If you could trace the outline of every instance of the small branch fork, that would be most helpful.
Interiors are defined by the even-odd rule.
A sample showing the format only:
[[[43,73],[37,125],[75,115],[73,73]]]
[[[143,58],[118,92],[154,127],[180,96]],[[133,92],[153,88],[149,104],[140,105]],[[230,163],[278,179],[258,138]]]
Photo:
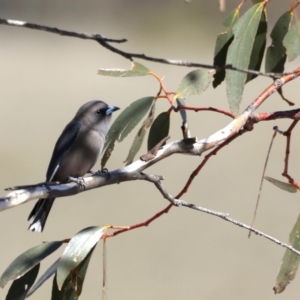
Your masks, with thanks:
[[[132,61],[134,58],[165,64],[179,66],[199,68],[214,69],[217,71],[226,70],[224,69],[231,70],[253,75],[269,77],[273,79],[277,79],[292,73],[265,73],[258,71],[253,70],[249,70],[237,68],[231,65],[217,66],[212,65],[186,61],[180,60],[174,60],[154,57],[139,53],[126,52],[115,47],[109,43],[122,43],[127,42],[127,39],[116,39],[106,38],[100,34],[92,34],[82,33],[60,29],[55,27],[46,26],[28,22],[17,20],[12,20],[8,19],[0,18],[0,24],[5,25],[31,29],[43,31],[52,33],[64,36],[73,37],[83,39],[93,40],[97,42],[102,46],[108,50],[121,56]]]

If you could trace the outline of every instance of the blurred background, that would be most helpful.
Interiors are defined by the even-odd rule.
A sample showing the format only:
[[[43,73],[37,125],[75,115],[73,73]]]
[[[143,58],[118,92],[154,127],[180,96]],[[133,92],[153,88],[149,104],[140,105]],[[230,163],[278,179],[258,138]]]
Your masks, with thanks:
[[[60,36],[44,32],[1,25],[0,30],[1,43],[0,52],[1,79],[0,98],[1,139],[0,156],[1,176],[0,187],[4,196],[6,187],[43,181],[55,142],[63,129],[83,103],[93,99],[100,99],[123,109],[133,101],[145,96],[155,95],[158,90],[158,83],[151,77],[129,78],[110,78],[97,75],[98,68],[130,68],[129,61],[103,48],[95,42]],[[120,235],[107,241],[107,299],[274,299],[272,290],[285,249],[255,235],[248,239],[248,232],[220,219],[184,208],[175,208],[147,227]],[[129,42],[119,45],[121,49],[169,59],[177,59],[212,64],[216,35],[225,30],[221,22],[240,1],[226,1],[226,12],[220,12],[218,1],[153,0],[149,1],[125,0],[97,1],[93,0],[79,1],[0,0],[0,17],[31,22],[79,32],[98,33],[111,38],[126,38]],[[2,212],[0,220],[1,240],[0,270],[1,274],[16,256],[41,242],[67,238],[86,227],[94,225],[128,225],[143,221],[162,209],[168,204],[151,184],[144,182],[128,182],[56,200],[43,234],[28,232],[26,221],[35,201]],[[228,213],[233,217],[250,225],[252,218],[261,176],[274,124],[285,130],[292,121],[279,120],[257,124],[252,132],[244,135],[211,159],[195,180],[188,193],[183,196],[184,200],[208,208]],[[289,194],[265,182],[255,227],[285,242],[299,214],[299,194]],[[164,186],[175,196],[181,189],[191,173],[204,158],[174,155],[147,170],[147,172],[165,176]],[[230,121],[227,117],[210,112],[194,113],[188,113],[192,136],[203,138],[223,127]],[[81,299],[100,299],[102,279],[102,241],[93,255],[87,274]],[[191,69],[139,61],[161,76],[165,76],[164,83],[169,91],[175,91],[181,79]],[[191,97],[186,103],[197,106],[210,106],[228,109],[224,83],[215,90],[211,87],[200,96]],[[281,180],[285,148],[285,139],[277,136],[270,158],[267,175]],[[122,166],[136,132],[135,130],[122,144],[118,144],[107,166],[110,171]],[[245,87],[242,110],[272,82],[269,78],[258,78]],[[299,127],[293,132],[290,174],[300,182],[299,149]],[[290,1],[274,0],[268,4],[269,31],[281,14],[290,8]],[[275,93],[260,109],[261,112],[290,109]],[[300,275],[277,299],[293,299],[300,296]],[[299,83],[295,80],[284,87],[285,96],[298,105]],[[172,140],[181,138],[181,120],[179,114],[172,114],[170,135]],[[30,299],[50,299],[52,279],[33,295]],[[43,262],[40,274],[62,253],[60,249]],[[157,114],[169,108],[165,100],[157,105]],[[287,65],[287,72],[299,66],[295,60]],[[0,291],[0,298],[4,299],[9,287]],[[243,10],[250,7],[251,2],[247,1]],[[145,145],[139,155],[146,153]]]

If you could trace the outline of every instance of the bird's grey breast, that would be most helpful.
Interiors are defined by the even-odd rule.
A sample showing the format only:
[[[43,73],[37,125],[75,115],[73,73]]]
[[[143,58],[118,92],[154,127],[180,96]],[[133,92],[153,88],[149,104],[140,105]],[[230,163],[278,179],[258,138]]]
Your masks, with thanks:
[[[65,156],[62,161],[60,166],[55,176],[55,180],[61,181],[65,181],[69,176],[76,177],[84,176],[94,166],[103,147],[105,139],[105,135],[101,134],[97,129],[86,128],[83,126],[80,131],[77,137],[69,151]]]

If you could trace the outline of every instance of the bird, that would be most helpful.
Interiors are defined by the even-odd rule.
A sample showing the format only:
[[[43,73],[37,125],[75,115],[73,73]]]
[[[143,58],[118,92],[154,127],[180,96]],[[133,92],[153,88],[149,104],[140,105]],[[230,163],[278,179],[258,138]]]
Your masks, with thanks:
[[[112,113],[120,108],[115,106],[111,106],[100,100],[94,100],[86,103],[80,107],[75,116],[66,126],[57,141],[55,145],[46,175],[46,182],[52,182],[57,181],[61,183],[68,181],[69,177],[73,177],[77,178],[83,176],[92,169],[103,149],[106,135],[110,127],[110,121]],[[30,223],[28,230],[38,232],[42,232],[45,226],[46,221],[55,199],[56,198],[47,198],[43,199],[39,199],[29,215],[28,220]]]

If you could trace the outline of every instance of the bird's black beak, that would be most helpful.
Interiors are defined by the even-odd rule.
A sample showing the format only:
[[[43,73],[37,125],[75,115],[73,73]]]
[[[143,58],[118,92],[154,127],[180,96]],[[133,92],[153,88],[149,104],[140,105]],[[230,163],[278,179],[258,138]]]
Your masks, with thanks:
[[[121,109],[118,107],[112,106],[108,106],[107,110],[106,111],[106,115],[110,115],[115,111]]]

